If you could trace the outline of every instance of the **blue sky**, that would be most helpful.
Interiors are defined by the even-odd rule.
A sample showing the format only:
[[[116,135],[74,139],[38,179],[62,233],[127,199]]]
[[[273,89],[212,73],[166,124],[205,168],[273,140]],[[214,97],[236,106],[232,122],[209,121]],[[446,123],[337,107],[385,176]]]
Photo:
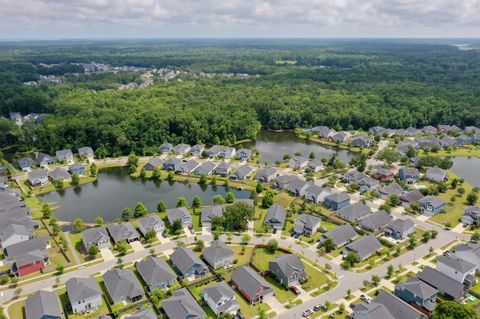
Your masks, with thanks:
[[[476,37],[480,36],[480,0],[316,0],[67,0],[0,0],[0,39],[31,39],[84,38],[151,38],[186,37]]]

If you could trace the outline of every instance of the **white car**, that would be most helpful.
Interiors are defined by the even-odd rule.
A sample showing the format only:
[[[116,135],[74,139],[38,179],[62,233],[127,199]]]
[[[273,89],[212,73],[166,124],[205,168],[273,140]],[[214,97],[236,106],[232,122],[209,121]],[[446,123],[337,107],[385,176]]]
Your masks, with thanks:
[[[313,311],[310,309],[306,309],[308,310],[305,310],[302,314],[303,317],[307,317],[311,315],[312,313],[313,315]]]
[[[367,295],[362,295],[361,294],[360,299],[363,301],[368,304],[371,303],[372,299],[372,298]]]

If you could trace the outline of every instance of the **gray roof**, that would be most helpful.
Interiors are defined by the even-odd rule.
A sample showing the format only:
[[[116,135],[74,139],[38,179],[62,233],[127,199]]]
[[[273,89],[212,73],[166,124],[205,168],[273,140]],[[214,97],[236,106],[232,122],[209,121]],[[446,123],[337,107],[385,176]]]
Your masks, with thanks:
[[[266,168],[261,169],[256,172],[257,179],[261,177],[268,177],[276,174],[276,170],[275,169],[270,167],[266,167]]]
[[[41,237],[34,238],[27,241],[17,243],[9,246],[4,249],[6,255],[10,258],[16,259],[30,252],[34,252],[39,250],[44,252],[46,249],[49,238],[48,236],[43,236]]]
[[[126,223],[115,223],[109,224],[107,225],[107,229],[110,234],[115,242],[136,238],[140,237],[139,236],[138,232],[132,224],[128,222],[124,222]]]
[[[163,151],[167,150],[168,151],[174,150],[173,149],[173,145],[170,143],[164,143],[160,145],[159,148],[160,149]]]
[[[196,169],[197,171],[201,170],[205,172],[209,172],[214,170],[215,169],[217,165],[213,162],[211,161],[205,161]]]
[[[54,162],[54,159],[48,154],[40,152],[37,152],[35,156],[35,160],[39,163],[40,163],[45,160],[47,162]]]
[[[400,196],[403,192],[403,188],[398,184],[394,182],[378,190],[379,193],[389,196],[393,195],[397,195]]]
[[[126,316],[125,319],[157,319],[157,316],[151,308],[145,308],[147,309],[142,309],[130,316]]]
[[[201,222],[210,222],[211,218],[214,217],[219,217],[223,215],[223,211],[224,207],[221,205],[213,205],[215,206],[204,207],[202,208],[201,213]]]
[[[206,317],[205,313],[190,293],[186,288],[182,288],[173,292],[173,296],[161,302],[162,307],[166,314],[169,319],[197,319]]]
[[[162,258],[158,257],[149,256],[139,262],[135,264],[138,272],[147,285],[151,286],[155,286],[156,284],[173,281],[177,278],[174,272]]]
[[[193,266],[197,264],[201,268],[206,269],[208,268],[202,260],[189,248],[179,247],[170,255],[170,259],[173,265],[180,271],[182,275],[185,275]]]
[[[357,316],[362,313],[362,318],[375,319],[427,319],[427,316],[414,308],[393,294],[384,290],[381,290],[376,298],[371,303],[358,305],[354,308],[354,312]]]
[[[174,151],[176,152],[183,153],[187,151],[191,146],[187,144],[182,143],[180,144],[179,144],[174,147]]]
[[[71,303],[77,303],[80,301],[96,296],[100,296],[101,294],[99,286],[95,278],[83,278],[76,277],[68,279],[65,283],[67,292],[70,302]]]
[[[437,257],[437,264],[442,263],[462,273],[464,273],[468,272],[477,267],[476,265],[469,262],[465,260],[460,259],[453,256],[442,256],[444,255]]]
[[[238,309],[239,305],[235,298],[235,292],[223,281],[218,283],[217,283],[206,288],[202,291],[202,295],[204,294],[208,295],[211,300],[217,305],[221,302],[225,300],[230,300],[218,307],[218,311],[221,313],[229,309],[233,306]]]
[[[152,214],[141,218],[140,218],[137,220],[139,225],[146,229],[154,228],[156,226],[161,225],[163,228],[164,223],[158,215]]]
[[[320,195],[324,192],[326,192],[326,191],[330,193],[331,191],[331,189],[322,187],[312,184],[306,190],[306,192],[316,197]]]
[[[427,177],[427,178],[439,181],[442,181],[446,176],[446,171],[440,168],[434,167],[427,169],[426,173]]]
[[[235,175],[237,178],[241,179],[245,178],[254,171],[254,169],[248,165],[241,165],[243,166],[239,166],[235,172],[231,175]]]
[[[167,212],[167,217],[170,224],[172,224],[177,220],[182,220],[182,218],[186,216],[190,216],[190,215],[187,208],[183,207],[177,207],[179,208],[175,208],[167,209],[166,214]]]
[[[28,179],[31,181],[48,177],[47,172],[46,170],[40,168],[33,170],[29,172],[28,173]]]
[[[341,193],[334,193],[329,195],[325,197],[325,200],[327,200],[327,199],[334,202],[339,203],[350,199],[350,198],[348,194],[344,192],[339,192]]]
[[[232,168],[232,165],[226,162],[221,162],[217,167],[216,165],[215,171],[217,174],[221,173],[225,173],[229,172]]]
[[[421,199],[425,197],[419,190],[415,189],[411,191],[400,196],[400,198],[402,201],[411,203],[413,202],[417,202]]]
[[[63,318],[64,317],[61,310],[59,301],[56,293],[48,291],[42,290],[38,290],[33,294],[28,297],[25,302],[25,319],[40,319],[44,316],[53,317]]]
[[[23,225],[14,224],[10,224],[5,227],[0,229],[0,242],[3,242],[9,238],[14,235],[29,236],[30,234],[26,227]]]
[[[370,214],[371,210],[371,208],[367,205],[361,202],[357,202],[357,203],[344,207],[340,209],[336,212],[336,215],[342,218],[353,222],[366,215]]]
[[[279,226],[279,228],[283,228],[287,214],[287,212],[284,206],[278,203],[274,203],[271,207],[268,208],[267,213],[265,219],[265,223],[275,224]]]
[[[71,178],[71,176],[65,168],[61,167],[58,167],[48,173],[49,177],[53,180],[55,181],[62,180],[66,180]]]
[[[76,162],[69,166],[69,169],[70,171],[78,169],[85,169],[86,165],[84,163],[80,162]]]
[[[480,244],[477,244],[470,243],[466,244],[461,244],[456,247],[455,250],[454,256],[461,259],[466,260],[480,267]]]
[[[425,282],[431,286],[437,289],[441,292],[449,295],[455,299],[459,299],[463,297],[466,293],[466,286],[459,282],[434,269],[427,265],[421,272],[417,274],[417,278]]]
[[[91,243],[96,243],[100,241],[106,237],[109,241],[109,237],[107,231],[105,227],[93,227],[95,228],[90,228],[85,230],[81,233],[83,242],[85,245],[89,245]]]
[[[393,219],[390,214],[389,214],[383,210],[370,214],[363,217],[358,220],[360,226],[366,229],[371,230],[375,230],[383,227],[392,221]]]
[[[19,166],[22,168],[26,168],[33,167],[35,164],[32,158],[28,157],[23,157],[18,160]]]
[[[202,253],[205,258],[205,259],[214,260],[221,260],[225,258],[232,257],[234,256],[234,251],[230,248],[224,243],[220,241],[216,240],[217,241],[213,241],[209,247],[204,248],[203,253]]]
[[[154,167],[154,168],[159,167],[161,166],[163,162],[161,158],[159,157],[154,157],[148,161],[147,165]]]
[[[319,217],[308,214],[301,214],[294,222],[294,230],[299,233],[303,232],[304,228],[306,227],[312,229],[321,223],[321,218]],[[299,230],[298,227],[302,227]]]
[[[349,250],[356,252],[362,260],[371,255],[376,251],[380,250],[382,247],[381,243],[373,236],[369,235],[360,238],[357,240],[347,245],[346,248]]]
[[[252,269],[246,266],[241,266],[234,270],[232,274],[231,280],[235,282],[240,288],[244,292],[251,297],[255,296],[263,287],[262,294],[268,294],[272,292],[273,288],[260,276]]]
[[[409,219],[394,219],[387,227],[396,232],[403,233],[408,230],[414,227],[414,222]]]
[[[353,228],[350,224],[345,224],[327,232],[323,234],[322,238],[331,238],[336,246],[340,246],[339,245],[355,238],[357,234]]]
[[[62,150],[56,151],[56,157],[59,158],[64,158],[73,156],[73,154],[71,150],[69,149],[64,149]]]
[[[78,152],[80,156],[89,156],[94,155],[94,152],[92,148],[90,147],[80,147],[79,149],[78,147]]]
[[[405,282],[400,282],[396,284],[395,289],[402,289],[407,290],[413,293],[423,299],[425,299],[429,298],[437,293],[437,290],[431,286],[418,279],[413,277],[409,277]]]
[[[116,301],[125,297],[133,298],[145,294],[143,289],[132,270],[115,268],[107,271],[103,275],[103,280],[109,294],[112,300]]]
[[[270,261],[269,262],[269,268],[271,269],[270,265],[275,264],[276,264],[281,272],[288,278],[290,278],[293,274],[301,272],[305,271],[304,270],[304,266],[302,262],[299,257],[293,254],[286,254],[284,255],[278,256],[278,257]]]
[[[422,204],[428,204],[436,208],[440,207],[445,204],[445,201],[442,199],[438,197],[431,196],[427,196],[423,198],[418,201]]]
[[[194,159],[191,159],[186,162],[182,163],[181,167],[183,171],[191,172],[195,169],[201,164]]]

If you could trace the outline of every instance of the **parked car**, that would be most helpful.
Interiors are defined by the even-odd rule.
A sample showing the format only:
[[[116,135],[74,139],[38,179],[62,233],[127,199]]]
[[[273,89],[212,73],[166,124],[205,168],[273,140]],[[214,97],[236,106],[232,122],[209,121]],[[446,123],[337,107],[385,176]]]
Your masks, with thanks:
[[[443,254],[443,256],[444,256],[448,257],[452,255],[453,254],[449,251],[445,251]]]
[[[372,298],[367,295],[363,295],[363,293],[360,297],[360,299],[366,303],[371,303],[372,299]]]
[[[313,309],[315,311],[319,311],[325,308],[325,306],[320,304],[316,305],[315,305]]]
[[[291,287],[290,285],[290,289],[295,295],[299,295],[301,292],[301,290],[299,289],[300,288],[294,285],[292,285]]]
[[[311,315],[312,313],[313,315],[313,311],[310,309],[306,309],[308,310],[305,310],[302,314],[303,317],[307,317]]]

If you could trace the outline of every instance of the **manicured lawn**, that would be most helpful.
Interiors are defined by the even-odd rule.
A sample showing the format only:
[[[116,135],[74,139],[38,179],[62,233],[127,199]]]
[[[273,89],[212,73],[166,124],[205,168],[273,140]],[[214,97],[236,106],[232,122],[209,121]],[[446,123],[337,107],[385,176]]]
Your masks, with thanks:
[[[271,276],[265,276],[264,278],[273,288],[275,293],[275,297],[282,303],[288,302],[289,300],[293,300],[296,296],[295,294],[288,289],[282,285]]]
[[[254,254],[253,263],[256,267],[262,271],[262,272],[268,270],[268,263],[273,259],[279,256],[284,255],[284,253],[279,251],[278,250],[273,253],[271,253],[265,248],[259,248],[254,250]]]
[[[277,202],[288,208],[290,205],[295,199],[295,197],[291,196],[291,195],[284,191],[280,191],[274,198],[274,202]]]
[[[21,301],[19,301],[11,305],[8,309],[8,314],[10,319],[24,319],[25,317],[25,309],[24,304],[25,306],[25,301],[23,300]]]
[[[255,212],[254,225],[254,229],[256,232],[260,232],[262,228],[266,215],[267,211],[266,209],[256,208]]]
[[[242,253],[242,246],[236,246],[230,246],[230,247],[234,252],[235,259],[237,260],[237,265],[242,266],[240,265],[244,265],[248,263],[253,252],[254,248],[250,246],[244,246],[243,247],[245,247],[245,251]]]
[[[78,257],[80,258],[82,262],[86,261],[88,256],[85,253],[82,241],[82,238],[81,233],[76,233],[68,232],[64,235],[69,236],[71,242],[76,252]],[[101,254],[97,254],[97,258],[99,255]]]
[[[200,209],[197,209],[198,212],[197,213],[193,213],[193,211],[189,210],[191,211],[190,213],[192,217],[192,221],[194,230],[197,232],[202,230],[201,223],[200,221],[201,217]]]
[[[476,146],[467,146],[463,147],[459,147],[452,151],[441,150],[435,153],[430,151],[428,155],[433,156],[442,156],[440,157],[449,156],[454,156],[475,157],[480,157],[480,148]],[[421,149],[418,154],[418,156],[420,156],[425,155],[423,151]]]
[[[480,294],[480,281],[477,281],[477,284],[473,287],[470,289],[474,292],[478,294]],[[477,280],[480,280],[480,279],[477,275]]]
[[[64,313],[69,315],[67,315],[69,319],[92,319],[97,318],[102,315],[107,313],[108,315],[109,311],[106,298],[102,295],[103,302],[99,310],[91,313],[85,314],[84,315],[68,313],[67,310],[67,304],[69,304],[69,300],[67,296],[65,288],[64,288],[56,292],[59,296],[60,300]]]
[[[264,309],[262,310],[266,311],[270,310],[270,308],[267,304],[263,303],[262,303],[255,305],[250,305],[241,295],[240,296],[236,290],[236,300],[239,302],[241,313],[245,315],[246,318],[252,318],[256,316],[257,316],[259,309]]]
[[[30,197],[26,197],[24,201],[25,201],[26,205],[31,209],[32,213],[32,217],[36,219],[42,217],[42,213],[41,210],[44,203],[43,203],[36,197],[32,196]]]
[[[304,262],[305,271],[307,272],[308,279],[306,283],[302,284],[302,288],[306,291],[310,291],[315,288],[323,286],[327,281],[328,279],[326,275],[324,273],[309,265]]]

